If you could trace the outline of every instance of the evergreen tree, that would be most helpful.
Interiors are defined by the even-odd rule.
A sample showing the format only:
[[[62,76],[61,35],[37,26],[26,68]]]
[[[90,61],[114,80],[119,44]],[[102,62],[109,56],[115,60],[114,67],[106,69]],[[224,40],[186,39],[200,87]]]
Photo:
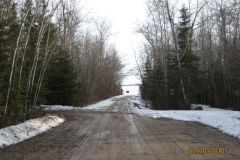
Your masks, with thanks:
[[[182,93],[180,81],[180,72],[178,67],[178,63],[176,53],[169,50],[167,57],[167,77],[165,77],[164,72],[163,66],[160,60],[154,59],[152,63],[148,56],[145,66],[145,73],[144,73],[142,89],[143,98],[151,101],[156,109],[184,109],[188,106],[185,107]],[[192,39],[189,13],[184,6],[180,11],[180,20],[178,28],[178,37],[177,35],[178,44],[181,60],[182,73],[184,86],[190,103],[196,102],[199,93],[197,88],[199,81],[199,72],[200,74],[199,65],[199,58],[193,53],[192,48]],[[167,85],[165,79],[167,78]]]
[[[0,6],[2,15],[0,19],[0,105],[1,107],[0,112],[4,113],[3,112],[3,107],[5,104],[7,91],[8,87],[10,68],[11,70],[12,59],[14,51],[16,44],[17,37],[19,30],[19,26],[17,17],[16,6],[12,1],[8,0],[5,0],[3,4],[5,5]],[[10,113],[14,111],[14,107],[10,107],[8,113],[10,116]],[[14,92],[11,92],[11,99],[14,99],[16,95]],[[11,106],[14,106],[15,101],[11,101]],[[14,90],[13,88],[12,91]]]
[[[178,42],[180,53],[180,54],[182,58],[181,62],[182,66],[184,82],[184,85],[186,89],[187,96],[189,100],[190,103],[196,102],[197,98],[197,94],[198,88],[197,88],[199,81],[199,76],[200,72],[199,67],[199,58],[192,50],[192,33],[191,31],[192,29],[190,25],[190,16],[187,10],[187,8],[183,7],[180,11],[181,16],[180,17],[178,37]]]
[[[164,79],[164,73],[162,68],[159,62],[153,69],[152,74],[150,77],[151,85],[152,83],[151,90],[151,102],[152,100],[154,107],[155,105],[155,109],[167,109],[168,105],[167,104],[167,98],[165,94],[165,84],[166,86]]]
[[[172,108],[173,109],[184,109],[183,103],[182,94],[180,86],[179,77],[179,71],[177,65],[177,61],[175,53],[168,53],[167,57],[168,73],[168,84],[167,84],[169,89],[168,94],[168,106]]]
[[[142,97],[147,100],[151,101],[155,109],[168,109],[168,98],[165,91],[166,87],[164,87],[168,84],[165,84],[164,75],[163,69],[160,62],[155,63],[153,67],[151,67],[150,58],[148,57],[146,62],[145,64],[145,68],[143,80],[143,84],[141,87]]]
[[[152,72],[150,60],[149,56],[148,55],[147,60],[145,63],[144,70],[143,81],[142,79],[141,94],[142,98],[147,100],[151,100],[150,96],[151,90],[151,84],[150,80],[151,72]]]
[[[72,105],[74,104],[75,97],[78,92],[77,88],[79,88],[76,75],[71,60],[70,62],[70,57],[67,53],[67,52],[61,49],[59,49],[59,53],[55,54],[51,61],[51,63],[49,67],[48,74],[46,82],[46,86],[48,90],[47,99],[50,105],[51,104]]]

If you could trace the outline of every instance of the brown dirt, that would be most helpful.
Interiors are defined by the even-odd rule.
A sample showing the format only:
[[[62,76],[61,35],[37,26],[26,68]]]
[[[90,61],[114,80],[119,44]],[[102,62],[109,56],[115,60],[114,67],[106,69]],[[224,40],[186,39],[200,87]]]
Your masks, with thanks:
[[[128,106],[130,102],[125,98],[115,102],[106,112],[90,112],[76,111],[56,112],[62,114],[66,117],[66,122],[50,131],[18,144],[0,150],[0,160],[106,160],[110,159],[115,160],[189,160],[240,160],[240,144],[239,140],[220,132],[216,129],[193,122],[187,122],[165,119],[154,119],[145,117],[141,117],[133,114]],[[224,147],[226,153],[222,155],[188,155],[188,147]],[[117,112],[112,114],[112,111]]]

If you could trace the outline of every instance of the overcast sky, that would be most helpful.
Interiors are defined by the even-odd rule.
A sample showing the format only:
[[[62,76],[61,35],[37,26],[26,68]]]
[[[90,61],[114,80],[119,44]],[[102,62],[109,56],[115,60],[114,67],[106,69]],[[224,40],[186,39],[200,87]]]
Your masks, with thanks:
[[[134,55],[134,50],[138,51],[142,44],[141,43],[142,36],[136,33],[136,24],[143,22],[146,15],[146,4],[145,6],[147,0],[86,0],[87,10],[90,10],[90,17],[100,18],[102,17],[107,19],[110,23],[112,27],[112,30],[114,34],[111,39],[111,41],[117,49],[126,67],[124,70],[125,74],[136,66]],[[124,80],[124,83],[127,84],[140,83],[139,79],[133,75],[131,75]]]

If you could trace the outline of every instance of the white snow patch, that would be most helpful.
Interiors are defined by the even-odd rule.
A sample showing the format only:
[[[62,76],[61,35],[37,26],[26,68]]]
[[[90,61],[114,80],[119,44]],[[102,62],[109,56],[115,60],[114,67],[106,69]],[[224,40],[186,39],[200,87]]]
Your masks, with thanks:
[[[52,111],[59,110],[81,110],[81,108],[79,107],[68,106],[56,105],[41,105],[40,107],[44,109],[45,110],[54,110]]]
[[[169,118],[177,120],[190,121],[200,122],[200,123],[217,128],[221,131],[232,136],[236,137],[240,139],[240,111],[234,111],[215,108],[209,108],[211,107],[204,105],[200,105],[204,108],[203,109],[202,111],[193,110],[195,111],[189,110],[174,110],[160,111],[152,110],[148,108],[145,108],[140,96],[133,96],[132,98],[132,102],[135,103],[139,103],[137,104],[141,107],[134,107],[137,106],[133,104],[133,111],[138,114],[155,118]]]
[[[108,99],[106,100],[101,101],[95,104],[89,105],[85,107],[81,108],[84,110],[88,110],[101,111],[105,111],[117,100],[125,96],[123,95],[119,95],[121,96],[116,96]]]
[[[31,138],[41,133],[45,132],[50,129],[59,125],[65,121],[64,119],[57,116],[51,115],[50,115],[40,118],[33,119],[17,125],[4,128],[0,130],[0,148],[1,148],[18,143]]]
[[[41,105],[41,109],[42,108],[45,110],[86,110],[101,111],[105,111],[117,100],[125,96],[123,95],[118,96],[112,97],[106,100],[101,101],[94,104],[88,105],[84,107],[65,106],[59,105]]]
[[[217,108],[213,108],[208,105],[196,104],[192,104],[191,107],[192,110],[196,110],[194,109],[199,106],[200,107],[205,111],[226,111],[228,110]]]

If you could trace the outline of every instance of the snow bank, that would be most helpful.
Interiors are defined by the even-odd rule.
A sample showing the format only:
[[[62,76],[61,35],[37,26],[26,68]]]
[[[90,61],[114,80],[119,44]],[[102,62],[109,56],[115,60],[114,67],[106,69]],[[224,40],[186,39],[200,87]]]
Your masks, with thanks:
[[[203,105],[203,111],[185,111],[181,110],[175,111],[171,110],[165,111],[158,111],[152,110],[148,108],[145,108],[143,102],[142,102],[140,97],[133,97],[133,101],[134,103],[138,103],[141,107],[134,107],[135,114],[136,113],[145,116],[147,116],[155,118],[169,118],[177,120],[190,121],[194,121],[217,128],[221,131],[232,136],[236,137],[240,139],[240,112],[238,111],[233,111],[221,109],[213,108],[208,107],[210,106]]]
[[[41,105],[40,107],[44,109],[45,110],[50,110],[54,111],[57,110],[81,110],[81,108],[79,107],[68,106],[56,105]]]
[[[0,132],[0,148],[1,148],[14,144],[21,142],[37,135],[41,133],[45,132],[50,129],[59,125],[64,122],[64,119],[56,116],[50,115],[40,118],[29,120],[21,124],[16,125],[1,129]]]
[[[192,111],[193,110],[197,109],[195,108],[199,106],[200,107],[205,111],[228,111],[223,109],[217,108],[212,108],[208,105],[196,104],[192,104],[191,107]]]
[[[104,111],[108,109],[109,107],[110,106],[117,100],[125,96],[123,95],[118,96],[112,97],[106,100],[101,101],[94,104],[89,105],[84,107],[76,107],[70,106],[54,105],[41,105],[41,107],[45,110],[89,110],[100,111]]]
[[[123,95],[119,95],[121,96],[116,96],[108,99],[106,100],[101,101],[95,104],[89,105],[85,107],[81,108],[84,110],[88,110],[101,111],[105,111],[117,100],[125,96]]]

